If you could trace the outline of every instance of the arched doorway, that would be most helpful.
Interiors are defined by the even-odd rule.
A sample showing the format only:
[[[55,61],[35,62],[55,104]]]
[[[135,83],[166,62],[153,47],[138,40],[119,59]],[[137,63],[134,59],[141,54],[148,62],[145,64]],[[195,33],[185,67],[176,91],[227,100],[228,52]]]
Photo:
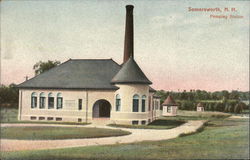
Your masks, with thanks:
[[[110,116],[111,104],[106,100],[102,99],[97,101],[96,101],[93,106],[92,114],[93,118],[110,118]]]

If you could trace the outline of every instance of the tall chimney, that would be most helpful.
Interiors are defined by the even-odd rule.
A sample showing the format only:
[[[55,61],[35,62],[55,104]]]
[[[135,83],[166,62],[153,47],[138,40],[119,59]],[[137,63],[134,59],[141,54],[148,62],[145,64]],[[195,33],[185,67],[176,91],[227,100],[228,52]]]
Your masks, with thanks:
[[[133,59],[134,55],[134,44],[133,35],[134,37],[133,28],[133,10],[134,6],[132,5],[127,5],[126,8],[126,18],[125,35],[124,50],[124,54],[123,63],[125,63],[131,56]]]

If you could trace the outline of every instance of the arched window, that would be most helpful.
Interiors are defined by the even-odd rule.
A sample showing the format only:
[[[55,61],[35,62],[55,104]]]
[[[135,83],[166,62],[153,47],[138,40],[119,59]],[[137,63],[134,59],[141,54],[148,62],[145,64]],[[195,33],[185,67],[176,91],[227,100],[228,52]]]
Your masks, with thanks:
[[[45,95],[42,91],[42,93],[40,93],[40,100],[39,107],[40,109],[44,109],[45,107],[45,98],[46,100]]]
[[[145,109],[146,97],[144,94],[142,97],[142,112],[145,112]]]
[[[158,101],[156,99],[155,104],[156,104],[155,109],[158,110]]]
[[[31,108],[36,108],[37,106],[37,95],[34,91],[31,95]]]
[[[58,93],[57,96],[57,109],[62,109],[63,107],[63,98],[61,93]]]
[[[136,93],[133,97],[133,112],[138,112],[139,110],[139,97]]]
[[[49,93],[48,96],[48,109],[53,109],[54,107],[54,98],[52,93]]]
[[[121,109],[121,99],[119,94],[117,94],[116,97],[116,111],[120,111]]]

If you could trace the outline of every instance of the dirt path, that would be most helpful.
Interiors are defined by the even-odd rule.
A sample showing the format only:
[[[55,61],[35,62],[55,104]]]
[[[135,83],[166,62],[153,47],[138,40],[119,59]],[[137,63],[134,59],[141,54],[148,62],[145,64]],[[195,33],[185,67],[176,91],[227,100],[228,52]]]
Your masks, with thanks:
[[[230,118],[237,118],[235,119],[244,118],[249,118],[249,116],[240,116],[234,115],[229,117]]]
[[[132,133],[132,134],[124,136],[114,137],[99,138],[83,139],[79,139],[57,140],[19,140],[1,139],[1,151],[9,151],[30,150],[53,149],[61,148],[78,147],[88,146],[103,145],[123,143],[130,143],[142,141],[150,141],[165,140],[175,138],[179,136],[180,134],[194,132],[203,125],[205,121],[188,121],[188,122],[178,127],[171,129],[162,130],[144,129],[128,129],[122,128],[122,130],[128,131]],[[2,124],[1,127],[8,126],[14,126],[12,127],[21,126],[59,126],[52,124]],[[63,127],[93,127],[104,128],[117,129],[115,128],[106,126],[90,125],[83,126],[75,125],[60,125]]]

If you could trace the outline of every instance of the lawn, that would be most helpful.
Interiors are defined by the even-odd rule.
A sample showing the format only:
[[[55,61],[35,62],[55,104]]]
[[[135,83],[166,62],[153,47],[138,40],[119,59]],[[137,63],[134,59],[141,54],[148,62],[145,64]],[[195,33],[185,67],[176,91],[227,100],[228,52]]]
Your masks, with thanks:
[[[120,159],[143,159],[147,160],[152,159],[201,159],[249,159],[249,143],[248,138],[249,130],[249,124],[248,119],[242,119],[218,118],[209,122],[202,132],[191,135],[169,140],[152,142],[152,141],[128,144],[120,144],[104,146],[82,147],[50,150],[30,151],[6,152],[2,152],[2,159],[9,159],[41,160],[43,159],[52,160],[61,159],[59,160],[70,159],[78,160],[83,159],[105,159],[109,160]]]
[[[1,138],[5,139],[9,139],[30,140],[49,140],[60,139],[89,138],[106,137],[117,136],[121,136],[130,134],[130,132],[120,130],[108,129],[92,128],[72,127],[1,127]]]
[[[145,129],[169,129],[174,128],[181,125],[182,124],[183,124],[187,121],[179,120],[171,120],[163,119],[160,119],[156,120],[147,125],[128,125],[112,124],[108,125],[111,126],[121,128],[128,128]]]
[[[0,110],[0,121],[1,123],[10,122],[15,122],[19,121],[17,119],[18,112],[18,109],[14,108],[7,108],[1,107]]]

